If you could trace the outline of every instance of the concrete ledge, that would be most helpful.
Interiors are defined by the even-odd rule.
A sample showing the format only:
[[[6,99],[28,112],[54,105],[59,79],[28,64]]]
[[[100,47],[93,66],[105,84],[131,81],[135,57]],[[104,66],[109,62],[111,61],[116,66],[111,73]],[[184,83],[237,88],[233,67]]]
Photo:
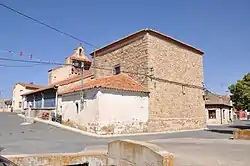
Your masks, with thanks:
[[[87,162],[91,165],[95,166],[104,165],[106,164],[106,154],[102,153],[94,152],[96,153],[68,153],[48,154],[39,154],[25,155],[26,154],[19,155],[6,155],[3,157],[7,158],[19,166],[40,166],[38,165],[54,166],[68,165],[77,164],[82,164]]]
[[[164,149],[160,147],[153,144],[138,141],[128,140],[117,140],[119,141],[114,141],[108,144],[108,164],[111,165],[139,165],[137,166],[146,165],[169,166],[173,166],[174,164],[174,159],[173,154],[170,153]]]
[[[250,130],[235,130],[233,133],[233,139],[237,139],[250,140]]]
[[[51,166],[59,166],[66,165],[83,164],[87,163],[91,166],[122,165],[135,165],[139,166],[143,165],[172,166],[174,165],[174,159],[173,154],[160,147],[156,145],[144,142],[137,141],[131,140],[119,140],[108,143],[108,152],[95,152],[73,153],[62,153],[40,154],[33,154],[11,155],[5,155],[3,156],[19,166]]]
[[[112,138],[117,137],[132,136],[136,136],[153,135],[161,134],[172,133],[184,132],[197,131],[203,131],[207,129],[207,128],[198,129],[188,130],[171,131],[155,132],[136,133],[128,134],[123,134],[105,135],[100,135],[88,132],[78,129],[71,127],[55,122],[47,120],[43,120],[39,118],[33,118],[34,120],[35,121],[51,125],[67,130],[74,132],[76,132],[81,134],[90,136],[100,138]],[[25,118],[24,115],[20,114],[17,115],[23,118]]]

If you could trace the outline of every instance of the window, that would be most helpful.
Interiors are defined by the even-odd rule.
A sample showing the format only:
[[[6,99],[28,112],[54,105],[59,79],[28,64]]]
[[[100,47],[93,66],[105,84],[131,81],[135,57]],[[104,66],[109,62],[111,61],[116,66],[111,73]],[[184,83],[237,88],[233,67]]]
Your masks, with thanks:
[[[82,53],[82,49],[79,49],[79,55],[81,56]]]
[[[79,112],[79,106],[78,102],[75,103],[76,107],[76,111],[78,115]]]
[[[223,119],[225,119],[225,110],[223,110]]]
[[[26,98],[27,102],[28,105],[26,106],[29,107],[33,108],[34,106],[34,101],[33,103],[34,99],[33,101],[33,96],[27,96],[27,100]]]
[[[42,96],[41,95],[37,95],[36,97],[35,95],[35,107],[37,108],[41,108],[42,106]]]
[[[114,68],[114,74],[117,75],[121,73],[120,67],[119,63],[118,65],[115,65]]]
[[[56,106],[56,98],[55,100],[56,96],[55,93],[47,94],[49,93],[45,94],[44,95],[44,108],[52,108]]]
[[[209,119],[216,119],[216,110],[208,110],[208,113]]]
[[[231,111],[229,111],[229,119],[231,119]]]
[[[22,102],[19,102],[19,108],[23,107],[22,106]]]

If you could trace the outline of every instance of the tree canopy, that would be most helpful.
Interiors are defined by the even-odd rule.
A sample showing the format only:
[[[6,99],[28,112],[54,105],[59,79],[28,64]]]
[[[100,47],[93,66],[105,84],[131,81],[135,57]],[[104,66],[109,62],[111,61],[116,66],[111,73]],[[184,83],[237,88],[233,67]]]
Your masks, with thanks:
[[[230,88],[228,88],[231,94],[231,100],[233,101],[234,105],[235,108],[238,109],[246,110],[250,110],[250,73],[248,73],[240,80],[238,80],[236,84],[233,84],[228,87]]]

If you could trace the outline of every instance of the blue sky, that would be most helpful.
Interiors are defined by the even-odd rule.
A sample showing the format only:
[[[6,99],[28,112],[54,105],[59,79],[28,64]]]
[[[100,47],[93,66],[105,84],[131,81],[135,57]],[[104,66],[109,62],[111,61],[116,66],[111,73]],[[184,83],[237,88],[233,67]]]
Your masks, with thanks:
[[[172,1],[165,0],[159,1],[136,1],[132,0],[120,1],[111,0],[107,1],[88,1],[76,0],[72,1],[60,0],[27,1],[7,0],[2,0],[1,2],[49,24],[97,46],[103,46],[111,42],[141,29],[146,28],[154,29],[194,46],[205,51],[204,60],[204,64],[205,86],[211,90],[218,93],[225,93],[229,84],[234,83],[250,70],[249,64],[250,60],[250,0],[233,1],[231,0],[211,1],[201,1],[197,0],[187,1],[180,0]],[[0,50],[5,49],[23,53],[32,54],[34,59],[63,62],[65,57],[71,55],[72,51],[80,43],[24,18],[0,6]],[[18,81],[27,82],[32,82],[45,85],[47,84],[47,71],[55,66],[38,65],[34,67],[0,67],[0,89],[3,93],[4,97],[11,97],[12,86]],[[8,57],[28,60],[27,56],[20,57],[5,53],[0,51],[0,57]],[[0,64],[11,65],[30,65],[24,63],[8,62],[0,60]],[[84,44],[87,54],[94,49]]]

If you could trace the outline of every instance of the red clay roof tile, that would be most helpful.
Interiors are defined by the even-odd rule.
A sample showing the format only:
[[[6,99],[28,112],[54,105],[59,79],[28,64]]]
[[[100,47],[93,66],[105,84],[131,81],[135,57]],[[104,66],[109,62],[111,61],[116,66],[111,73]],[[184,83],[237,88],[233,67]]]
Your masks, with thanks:
[[[81,78],[81,76],[74,76],[76,77],[71,77],[71,78],[60,81],[57,82],[47,86],[44,86],[40,88],[30,92],[28,92],[22,95],[26,95],[35,93],[50,89],[54,88],[58,86],[61,86],[69,84],[80,80]],[[84,78],[87,78],[93,75],[89,70],[85,70],[84,73]]]
[[[46,86],[43,86],[31,83],[25,83],[19,82],[15,84],[19,84],[25,87],[25,88],[38,89]]]
[[[128,91],[145,92],[149,93],[148,89],[143,86],[130,77],[124,74],[120,74],[113,76],[100,78],[89,80],[88,81],[84,83],[84,89],[101,88],[114,89]],[[72,88],[67,89],[60,94],[63,94],[81,90],[81,85],[79,85]]]

